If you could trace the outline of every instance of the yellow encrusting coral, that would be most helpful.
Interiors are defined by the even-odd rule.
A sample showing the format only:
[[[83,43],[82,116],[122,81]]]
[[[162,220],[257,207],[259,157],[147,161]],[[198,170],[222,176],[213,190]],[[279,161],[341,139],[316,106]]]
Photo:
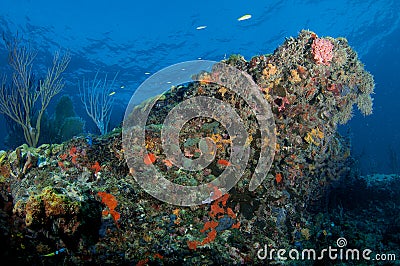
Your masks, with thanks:
[[[291,72],[291,74],[289,78],[288,79],[291,83],[295,84],[300,82],[301,80],[301,79],[297,71],[298,70],[291,70],[290,74]]]
[[[270,79],[269,78],[277,73],[277,67],[275,65],[268,63],[266,68],[262,71],[262,73],[265,77],[266,79]]]
[[[312,132],[308,132],[305,138],[304,138],[307,143],[316,145],[317,146],[321,145],[320,144],[320,141],[324,138],[324,134],[319,128],[315,128],[310,131]],[[319,139],[321,140],[316,140]]]
[[[55,189],[51,187],[45,187],[39,195],[31,195],[26,203],[25,210],[26,214],[25,221],[26,225],[29,226],[33,224],[44,224],[49,219],[55,219],[59,217],[74,216],[78,214],[80,206],[79,202],[72,201],[64,195],[56,193]]]

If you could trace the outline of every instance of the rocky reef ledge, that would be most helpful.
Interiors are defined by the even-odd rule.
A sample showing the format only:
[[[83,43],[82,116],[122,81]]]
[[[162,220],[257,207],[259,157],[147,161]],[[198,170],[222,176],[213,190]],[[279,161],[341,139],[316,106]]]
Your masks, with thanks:
[[[346,236],[352,247],[389,251],[398,249],[399,200],[398,176],[378,179],[358,176],[347,140],[336,132],[338,123],[346,123],[351,117],[354,104],[365,115],[372,113],[373,78],[364,68],[345,38],[319,37],[311,31],[301,31],[296,38],[288,38],[273,54],[256,56],[248,61],[239,55],[234,55],[223,62],[247,73],[259,87],[262,95],[272,108],[276,129],[276,148],[272,166],[261,186],[251,192],[247,189],[260,152],[260,132],[253,107],[248,105],[233,91],[209,82],[210,77],[224,78],[220,69],[214,69],[209,73],[198,73],[202,81],[172,89],[159,99],[146,124],[146,147],[149,153],[143,157],[143,164],[153,164],[175,183],[192,186],[214,180],[228,165],[231,139],[218,121],[200,118],[189,121],[181,131],[182,150],[188,158],[197,158],[199,138],[206,134],[216,143],[217,159],[204,170],[188,172],[176,167],[162,154],[160,137],[163,117],[180,101],[200,95],[209,96],[226,102],[233,106],[248,128],[251,157],[244,175],[234,188],[214,201],[191,207],[179,207],[162,202],[149,195],[138,185],[133,176],[136,169],[128,168],[122,144],[122,128],[103,136],[79,136],[61,144],[45,144],[35,149],[23,144],[14,151],[0,151],[0,214],[1,256],[9,258],[18,264],[134,264],[138,265],[155,264],[259,264],[266,263],[258,252],[265,247],[300,251],[307,248],[322,248],[335,243],[336,239]],[[372,213],[392,217],[392,226],[383,220],[377,224],[367,217]],[[269,259],[269,263],[284,263],[276,254]]]

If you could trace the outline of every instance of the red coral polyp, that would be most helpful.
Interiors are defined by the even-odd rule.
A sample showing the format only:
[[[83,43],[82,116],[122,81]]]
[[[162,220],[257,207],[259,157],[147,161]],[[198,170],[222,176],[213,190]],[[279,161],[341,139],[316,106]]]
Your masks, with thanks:
[[[107,215],[110,214],[113,218],[116,223],[120,218],[120,214],[114,209],[117,207],[118,203],[117,199],[112,195],[106,192],[98,192],[98,196],[100,196],[102,200],[102,203],[106,205],[108,209],[103,211],[103,215]]]
[[[94,170],[94,173],[97,174],[101,169],[101,168],[100,164],[96,161],[91,167],[92,170]]]

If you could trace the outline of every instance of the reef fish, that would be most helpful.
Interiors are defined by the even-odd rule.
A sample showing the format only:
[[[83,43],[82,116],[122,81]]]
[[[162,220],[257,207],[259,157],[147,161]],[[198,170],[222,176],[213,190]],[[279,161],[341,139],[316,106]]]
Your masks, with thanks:
[[[44,255],[41,256],[45,257],[49,257],[58,255],[64,252],[66,252],[66,249],[64,248],[62,248],[54,252]]]
[[[252,16],[249,14],[245,14],[247,15],[244,15],[240,17],[236,20],[241,21],[242,21],[250,19]]]

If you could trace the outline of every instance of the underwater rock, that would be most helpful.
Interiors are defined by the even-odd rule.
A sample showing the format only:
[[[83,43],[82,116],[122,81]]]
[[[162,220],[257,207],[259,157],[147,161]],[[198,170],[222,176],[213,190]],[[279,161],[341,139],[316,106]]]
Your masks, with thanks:
[[[239,263],[258,264],[264,263],[257,258],[257,252],[263,244],[286,249],[308,247],[312,241],[326,241],[344,230],[323,218],[314,216],[310,209],[320,210],[325,203],[324,197],[331,187],[344,179],[351,180],[354,174],[349,143],[336,132],[338,124],[347,122],[351,117],[354,103],[366,115],[372,112],[373,80],[344,38],[319,37],[311,31],[301,31],[297,37],[288,38],[273,54],[257,56],[248,61],[238,54],[222,62],[248,73],[260,88],[263,98],[271,105],[277,135],[274,159],[271,168],[262,185],[252,192],[248,191],[249,181],[258,162],[262,140],[254,109],[232,90],[205,81],[179,86],[167,91],[150,112],[146,127],[146,145],[147,153],[143,154],[143,165],[152,165],[167,176],[170,181],[182,185],[196,185],[215,180],[230,164],[232,138],[221,124],[213,119],[197,117],[185,123],[179,136],[179,144],[172,149],[181,150],[186,158],[195,159],[201,155],[200,139],[208,136],[215,144],[215,160],[200,171],[187,171],[177,168],[163,152],[161,140],[162,124],[169,111],[182,101],[197,96],[208,96],[229,103],[241,119],[249,137],[246,142],[250,150],[250,157],[243,176],[232,190],[223,192],[216,190],[199,206],[177,208],[154,198],[143,190],[133,176],[135,172],[143,169],[128,168],[122,144],[121,128],[102,136],[77,137],[58,145],[43,145],[35,150],[24,145],[11,152],[0,152],[1,187],[3,199],[13,205],[14,213],[8,212],[15,222],[9,230],[23,236],[21,240],[11,239],[11,249],[15,249],[19,261],[25,262],[29,254],[33,252],[38,255],[33,261],[37,264],[45,262],[43,255],[65,247],[63,254],[66,263],[121,264],[169,264],[181,262],[188,264],[235,264]],[[208,73],[199,73],[199,80],[206,80],[211,77],[224,78],[226,73],[217,68]],[[29,251],[20,249],[21,244],[29,247]]]
[[[100,226],[101,210],[100,203],[89,197],[84,201],[77,201],[67,196],[66,193],[51,187],[46,187],[37,195],[31,195],[26,202],[20,201],[16,202],[13,212],[18,216],[25,217],[25,226],[31,230],[47,231],[51,235],[55,238],[59,238],[68,249],[76,249],[78,244],[82,238],[94,240],[98,239],[98,230]]]

